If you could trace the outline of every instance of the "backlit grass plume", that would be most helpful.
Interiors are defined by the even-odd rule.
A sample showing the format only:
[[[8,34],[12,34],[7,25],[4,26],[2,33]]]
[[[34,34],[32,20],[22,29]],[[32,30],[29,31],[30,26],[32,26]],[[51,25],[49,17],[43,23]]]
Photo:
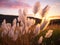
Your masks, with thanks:
[[[38,2],[36,2],[33,9],[34,14],[35,14],[39,11],[40,7],[40,3]]]

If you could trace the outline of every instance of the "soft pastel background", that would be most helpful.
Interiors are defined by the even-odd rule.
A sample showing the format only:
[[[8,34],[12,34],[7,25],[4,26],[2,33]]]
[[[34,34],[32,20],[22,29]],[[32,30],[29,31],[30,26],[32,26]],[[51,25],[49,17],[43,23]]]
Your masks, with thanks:
[[[33,7],[36,2],[39,1],[41,5],[41,8],[43,8],[47,5],[51,6],[50,7],[50,9],[48,15],[53,15],[58,16],[59,15],[60,17],[60,0],[0,0],[0,14],[5,14],[14,15],[18,15],[18,12],[19,8],[25,8],[23,7],[28,8],[29,8]]]

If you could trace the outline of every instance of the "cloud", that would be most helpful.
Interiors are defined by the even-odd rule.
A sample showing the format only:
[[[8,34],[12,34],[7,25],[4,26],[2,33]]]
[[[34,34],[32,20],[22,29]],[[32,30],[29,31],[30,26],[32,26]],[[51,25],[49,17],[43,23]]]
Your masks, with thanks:
[[[1,7],[8,8],[16,8],[25,7],[29,7],[31,6],[23,2],[25,0],[0,0],[0,9]]]
[[[51,8],[56,9],[60,9],[60,3],[58,2],[53,3],[51,6],[50,4]]]
[[[55,3],[56,6],[60,6],[60,3]]]

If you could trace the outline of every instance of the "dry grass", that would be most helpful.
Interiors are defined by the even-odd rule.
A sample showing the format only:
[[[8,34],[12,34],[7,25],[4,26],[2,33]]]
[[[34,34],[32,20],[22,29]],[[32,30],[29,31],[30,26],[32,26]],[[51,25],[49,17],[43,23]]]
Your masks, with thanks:
[[[30,33],[25,33],[24,35],[20,35],[22,34],[20,33],[17,40],[15,41],[13,41],[10,37],[9,39],[8,34],[4,37],[2,39],[1,34],[2,29],[0,27],[0,45],[39,45],[38,42],[37,42],[40,36],[45,34],[47,31],[44,31],[39,34],[41,35],[37,35],[34,39],[34,35],[32,30]],[[48,26],[46,30],[53,29],[55,30],[55,32],[55,33],[53,34],[55,34],[59,32],[58,29],[59,31],[60,29],[60,25],[59,25],[55,24],[57,25],[52,25]],[[55,36],[58,36],[59,38],[59,35],[60,33]],[[48,43],[49,40],[46,40],[48,41],[44,41]],[[54,35],[53,36],[52,41],[53,39],[55,35]],[[56,29],[58,30],[56,31]],[[43,42],[43,44],[44,44],[44,43]]]

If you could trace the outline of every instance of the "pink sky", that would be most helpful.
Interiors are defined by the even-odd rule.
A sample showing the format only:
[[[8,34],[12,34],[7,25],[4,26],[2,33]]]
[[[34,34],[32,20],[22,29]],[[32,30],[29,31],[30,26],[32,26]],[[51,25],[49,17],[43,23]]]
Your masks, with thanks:
[[[44,8],[47,4],[48,6],[49,4],[50,8],[48,15],[60,15],[60,0],[0,0],[0,14],[12,14],[10,15],[14,14],[12,15],[18,15],[18,12],[19,8],[24,8],[25,7],[30,8],[32,6],[38,1],[41,3],[41,8]]]

